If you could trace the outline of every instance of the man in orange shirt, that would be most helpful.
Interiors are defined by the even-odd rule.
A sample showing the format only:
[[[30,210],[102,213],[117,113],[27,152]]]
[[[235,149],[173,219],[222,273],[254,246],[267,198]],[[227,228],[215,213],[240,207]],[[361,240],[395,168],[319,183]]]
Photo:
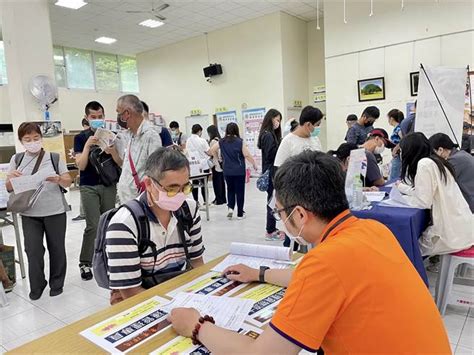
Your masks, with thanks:
[[[227,278],[244,282],[261,281],[287,287],[286,293],[269,325],[257,340],[217,327],[193,309],[179,308],[172,311],[169,318],[178,333],[203,343],[212,353],[296,354],[302,349],[315,352],[321,346],[326,353],[415,353],[446,354],[451,353],[449,342],[441,318],[428,290],[391,232],[384,226],[376,221],[358,219],[350,214],[344,190],[344,177],[338,162],[330,156],[316,152],[304,152],[280,166],[275,179],[276,200],[275,217],[282,220],[290,236],[301,244],[311,243],[315,246],[303,259],[295,270],[252,269],[243,265],[232,266],[225,271]]]

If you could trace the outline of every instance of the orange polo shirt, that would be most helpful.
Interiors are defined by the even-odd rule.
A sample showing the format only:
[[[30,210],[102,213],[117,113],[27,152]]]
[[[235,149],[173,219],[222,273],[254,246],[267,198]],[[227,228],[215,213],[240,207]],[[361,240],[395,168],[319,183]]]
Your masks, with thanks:
[[[427,288],[390,230],[380,223],[372,220],[359,219],[351,216],[335,227],[323,242],[307,254],[296,269],[289,286],[270,324],[275,331],[290,341],[309,351],[314,351],[321,346],[326,353],[355,353],[364,354],[398,353],[451,354],[450,344],[441,317]],[[345,211],[330,222],[323,234],[340,220],[351,212]]]

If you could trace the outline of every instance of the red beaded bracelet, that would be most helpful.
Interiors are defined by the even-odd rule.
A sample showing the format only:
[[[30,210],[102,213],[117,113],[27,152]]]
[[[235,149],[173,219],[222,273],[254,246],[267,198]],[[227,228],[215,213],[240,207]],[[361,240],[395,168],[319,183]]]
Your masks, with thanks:
[[[202,344],[197,338],[198,335],[202,324],[207,321],[213,324],[215,324],[215,322],[214,318],[208,315],[203,316],[205,317],[200,317],[192,333],[192,341],[193,345],[202,345]]]

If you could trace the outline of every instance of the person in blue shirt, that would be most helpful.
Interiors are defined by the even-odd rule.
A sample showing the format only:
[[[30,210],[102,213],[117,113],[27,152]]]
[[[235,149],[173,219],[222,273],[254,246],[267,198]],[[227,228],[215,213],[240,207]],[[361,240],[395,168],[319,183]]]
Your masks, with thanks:
[[[374,106],[370,106],[365,108],[357,122],[348,130],[346,137],[346,142],[360,145],[364,144],[366,140],[369,133],[374,129],[373,125],[380,115],[380,112],[378,108]]]
[[[404,113],[397,109],[392,109],[387,113],[388,120],[390,125],[394,127],[394,128],[390,137],[390,141],[396,146],[392,150],[392,161],[390,174],[389,181],[395,180],[400,178],[401,174],[401,168],[400,149],[399,144],[403,136],[401,128],[401,124],[404,119]]]
[[[410,133],[414,133],[416,113],[417,103],[415,100],[413,112],[410,112],[407,118],[403,120],[403,121],[400,126],[401,128],[402,136],[406,136]]]
[[[162,142],[162,146],[165,147],[173,145],[173,143],[170,132],[165,128],[167,127],[162,127],[161,131],[160,135],[159,133]],[[149,111],[149,106],[143,101],[140,102],[142,103],[144,110],[144,114],[146,118],[147,119],[148,119]]]

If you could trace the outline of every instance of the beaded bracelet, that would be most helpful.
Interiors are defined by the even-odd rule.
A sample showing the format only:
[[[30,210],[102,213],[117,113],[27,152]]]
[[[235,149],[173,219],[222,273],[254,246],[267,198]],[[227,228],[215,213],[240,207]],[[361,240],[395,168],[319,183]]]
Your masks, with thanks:
[[[202,345],[202,344],[197,338],[198,335],[202,324],[204,324],[204,322],[209,322],[213,324],[215,324],[215,322],[214,318],[208,315],[203,316],[205,317],[200,317],[192,333],[192,341],[193,345]]]

